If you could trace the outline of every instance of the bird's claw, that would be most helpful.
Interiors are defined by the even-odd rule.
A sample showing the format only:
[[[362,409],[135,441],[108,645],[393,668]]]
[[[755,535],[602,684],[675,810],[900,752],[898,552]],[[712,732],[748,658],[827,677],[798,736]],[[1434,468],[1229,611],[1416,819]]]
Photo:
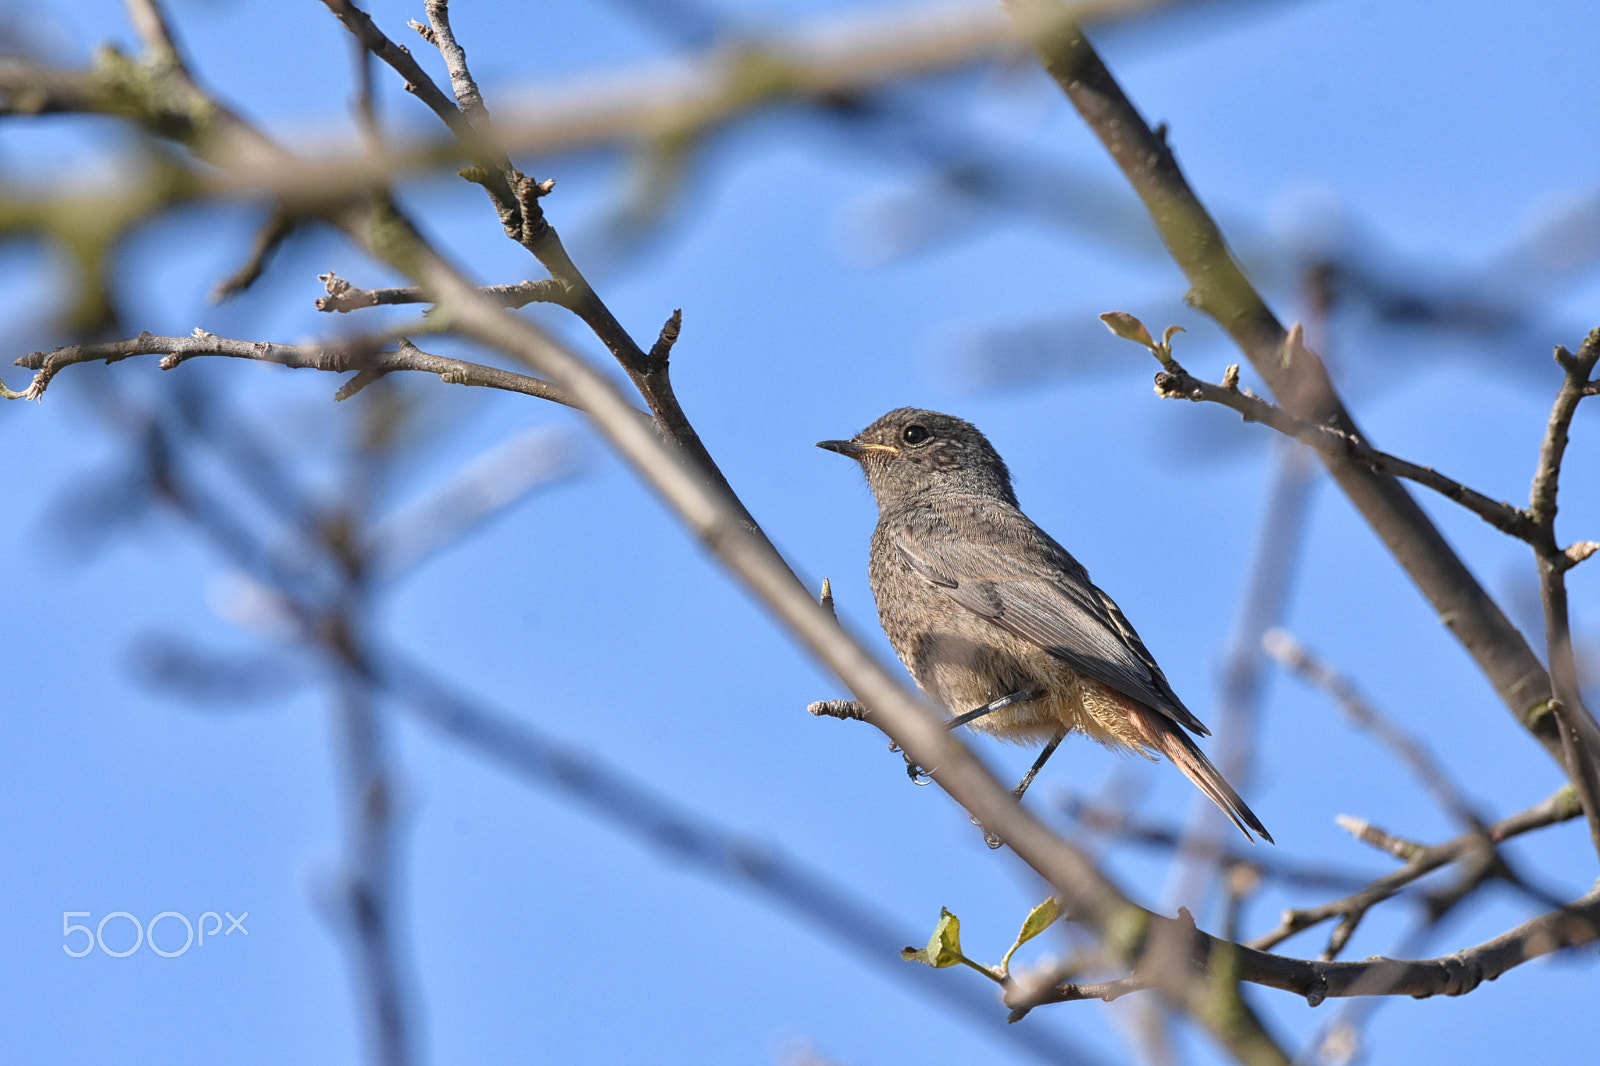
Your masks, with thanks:
[[[930,784],[934,778],[908,755],[905,758],[907,773],[913,784],[920,787]]]

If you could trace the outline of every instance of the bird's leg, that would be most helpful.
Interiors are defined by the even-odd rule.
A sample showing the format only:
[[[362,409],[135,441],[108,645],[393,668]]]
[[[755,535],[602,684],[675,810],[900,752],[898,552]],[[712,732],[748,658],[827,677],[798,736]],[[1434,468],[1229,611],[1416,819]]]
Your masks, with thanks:
[[[1062,742],[1067,734],[1067,730],[1059,730],[1046,744],[1035,761],[1019,783],[1012,791],[1013,796],[1019,801],[1030,786],[1038,773]],[[998,836],[984,828],[977,818],[972,818],[973,824],[984,830],[984,838],[987,845],[992,849],[1000,847],[1002,843]]]
[[[946,723],[948,729],[954,729],[968,724],[993,712],[1018,703],[1025,702],[1042,697],[1046,693],[1036,690],[1014,692],[975,709],[957,716]]]
[[[968,724],[991,713],[1016,704],[1040,698],[1046,694],[1042,691],[1029,690],[1010,693],[973,710],[960,714],[945,723],[947,729],[952,730]],[[925,785],[932,780],[908,754],[905,757],[908,775],[915,784]],[[1032,783],[1030,775],[1026,783]],[[1043,766],[1042,758],[1038,765]],[[1019,787],[1025,790],[1026,784]]]
[[[1038,773],[1062,742],[1067,734],[1066,729],[1057,732],[1044,747],[1035,761],[1019,783],[1012,791],[1013,796],[1019,801],[1030,786]]]

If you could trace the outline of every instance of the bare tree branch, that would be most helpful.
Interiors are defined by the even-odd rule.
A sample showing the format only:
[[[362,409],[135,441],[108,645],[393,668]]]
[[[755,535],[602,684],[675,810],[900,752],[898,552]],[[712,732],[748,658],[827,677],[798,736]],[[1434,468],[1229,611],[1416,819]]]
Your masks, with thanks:
[[[0,385],[0,394],[11,399],[40,399],[54,376],[66,367],[87,362],[103,361],[109,364],[140,355],[161,354],[160,369],[169,370],[192,358],[208,356],[236,358],[336,373],[356,371],[371,377],[395,371],[412,371],[438,375],[445,383],[501,389],[575,407],[573,399],[560,387],[531,376],[424,352],[402,337],[396,350],[386,350],[382,346],[394,342],[401,332],[427,331],[427,324],[325,344],[288,345],[223,338],[197,328],[191,336],[156,336],[145,332],[132,339],[66,346],[17,358],[16,365],[37,371],[28,389],[16,393]],[[347,387],[338,398],[346,398],[360,390]]]
[[[1370,874],[1352,869],[1313,864],[1257,849],[1246,852],[1229,841],[1195,838],[1172,825],[1134,819],[1117,807],[1068,794],[1058,802],[1064,813],[1086,829],[1107,835],[1119,842],[1142,848],[1187,854],[1213,861],[1225,871],[1241,868],[1250,868],[1258,879],[1294,887],[1353,891],[1365,886],[1370,879]]]
[[[1366,820],[1349,815],[1341,814],[1334,817],[1335,824],[1359,841],[1402,861],[1410,861],[1426,850],[1426,846],[1418,842],[1391,832]]]
[[[1362,995],[1401,995],[1415,998],[1462,995],[1524,963],[1559,950],[1590,944],[1600,938],[1600,889],[1594,890],[1562,909],[1536,917],[1495,938],[1451,955],[1421,960],[1398,960],[1376,957],[1359,962],[1294,960],[1211,939],[1197,940],[1194,961],[1199,965],[1215,965],[1215,952],[1237,951],[1239,969],[1243,979],[1303,995],[1313,1007],[1329,998]],[[1038,996],[1038,1004],[1085,998],[1066,991],[1060,1001],[1047,993]]]
[[[504,153],[490,150],[483,139],[491,130],[489,116],[466,67],[466,59],[443,16],[432,26],[432,42],[450,51],[446,62],[472,110],[468,114],[449,102],[406,52],[393,45],[350,0],[323,0],[375,55],[394,66],[459,138],[478,164],[466,177],[483,186],[493,202],[507,236],[527,248],[547,270],[564,295],[557,301],[578,316],[621,364],[647,404],[661,433],[687,454],[695,469],[736,506],[747,526],[757,526],[732,490],[675,397],[664,347],[654,359],[632,339],[569,256],[556,231],[545,217],[538,200],[550,192],[553,182],[539,182],[514,167]]]
[[[177,45],[164,11],[155,0],[127,0],[125,5],[130,21],[141,40],[151,61],[170,66],[179,71],[187,78],[189,74],[187,64]]]
[[[1163,136],[1150,129],[1061,4],[1055,0],[1008,0],[1008,7],[1052,75],[1141,197],[1172,255],[1191,283],[1190,301],[1226,329],[1288,411],[1302,421],[1327,424],[1358,439],[1362,436],[1337,396],[1322,364],[1307,351],[1286,347],[1287,333],[1231,257],[1220,230],[1186,181]],[[1421,508],[1396,480],[1352,459],[1324,457],[1329,472],[1482,669],[1509,710],[1563,766],[1564,755],[1555,723],[1541,712],[1551,692],[1549,675],[1520,634],[1472,575]],[[1600,729],[1591,718],[1578,723],[1585,736],[1600,739]]]
[[[1286,910],[1278,928],[1248,942],[1249,947],[1261,950],[1270,949],[1300,931],[1335,917],[1343,918],[1364,913],[1374,905],[1393,896],[1408,885],[1440,867],[1484,849],[1484,838],[1475,832],[1469,832],[1446,842],[1422,849],[1410,857],[1405,866],[1376,880],[1358,892],[1312,908]],[[1572,787],[1568,785],[1541,803],[1488,826],[1488,839],[1498,843],[1530,831],[1580,816],[1583,810]]]
[[[1216,403],[1238,412],[1245,421],[1264,424],[1332,459],[1346,459],[1361,463],[1377,472],[1414,481],[1467,508],[1494,527],[1514,537],[1531,543],[1536,534],[1535,523],[1530,516],[1507,502],[1496,501],[1435,471],[1373,448],[1353,432],[1325,424],[1315,424],[1295,418],[1286,411],[1237,385],[1237,373],[1218,386],[1193,377],[1177,361],[1169,359],[1156,377],[1156,390],[1162,397]],[[1287,350],[1309,351],[1303,346],[1300,325],[1291,326],[1285,341]]]
[[[1586,750],[1569,712],[1561,701],[1552,699],[1550,706],[1551,713],[1557,718],[1566,750],[1569,772],[1587,818],[1592,846],[1600,853],[1600,801],[1600,781],[1592,753]]]
[[[487,124],[489,115],[480,91],[468,68],[465,52],[456,40],[449,22],[447,0],[426,0],[425,9],[430,24],[426,29],[414,21],[409,24],[438,49],[449,71],[454,96],[461,110],[471,122]]]
[[[218,283],[212,292],[212,302],[221,303],[243,292],[258,280],[271,256],[296,229],[299,219],[280,208],[274,208],[258,229],[246,259],[235,272]]]
[[[897,920],[877,910],[871,902],[819,869],[811,868],[764,841],[743,835],[684,809],[680,804],[592,756],[542,734],[525,721],[457,692],[419,665],[392,651],[383,654],[379,681],[412,716],[531,783],[566,794],[628,834],[666,852],[714,880],[749,891],[790,912],[864,959],[937,999],[991,1034],[1000,1019],[989,991],[978,992],[921,967],[906,967],[897,951],[910,937]],[[998,1032],[1045,1062],[1086,1062],[1085,1052],[1039,1029],[1003,1026]]]
[[[1592,552],[1587,543],[1560,550],[1555,530],[1559,478],[1573,417],[1581,400],[1594,392],[1591,377],[1600,358],[1600,328],[1591,332],[1575,356],[1559,345],[1554,355],[1565,375],[1552,408],[1530,492],[1530,510],[1539,534],[1533,543],[1539,566],[1541,595],[1546,625],[1546,647],[1553,687],[1549,708],[1559,727],[1568,774],[1583,801],[1594,849],[1600,855],[1600,742],[1586,726],[1593,722],[1583,702],[1572,645],[1565,571]]]
[[[347,812],[353,824],[347,825],[348,857],[341,887],[347,927],[354,932],[361,972],[358,987],[364,999],[367,1026],[374,1049],[374,1061],[384,1066],[404,1066],[412,1060],[410,1025],[401,978],[394,893],[393,818],[394,786],[389,772],[380,715],[371,704],[371,695],[354,684],[341,685],[340,714]],[[329,649],[342,660],[356,656],[354,649]],[[336,623],[324,627],[331,635],[341,629]]]
[[[319,276],[329,295],[316,299],[315,306],[318,311],[343,313],[374,306],[431,302],[418,286],[408,286],[368,289],[357,288],[331,271]],[[560,303],[563,298],[559,284],[549,278],[538,281],[524,281],[519,283],[481,287],[480,291],[509,309],[521,307],[534,302]]]
[[[1326,663],[1315,657],[1284,629],[1271,629],[1263,637],[1263,646],[1272,657],[1332,698],[1356,724],[1369,732],[1405,763],[1445,810],[1459,822],[1479,833],[1485,832],[1485,827],[1473,806],[1425,746],[1363,698],[1352,683]]]

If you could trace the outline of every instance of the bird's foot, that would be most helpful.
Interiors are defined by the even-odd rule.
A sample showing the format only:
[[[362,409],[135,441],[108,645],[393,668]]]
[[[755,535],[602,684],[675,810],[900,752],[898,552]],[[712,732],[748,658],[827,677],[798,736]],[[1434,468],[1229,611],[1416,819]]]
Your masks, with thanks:
[[[912,759],[908,753],[904,755],[907,773],[914,785],[925,786],[931,783],[933,779],[931,775]],[[899,750],[897,746],[891,743],[891,750]]]

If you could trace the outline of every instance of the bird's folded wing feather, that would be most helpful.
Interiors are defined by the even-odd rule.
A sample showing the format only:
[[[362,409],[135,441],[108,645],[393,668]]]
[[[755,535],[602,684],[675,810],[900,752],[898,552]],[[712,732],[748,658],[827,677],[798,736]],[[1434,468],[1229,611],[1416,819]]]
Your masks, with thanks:
[[[1156,709],[1197,734],[1209,732],[1179,700],[1151,656],[1116,604],[1090,581],[1087,571],[1068,553],[1017,511],[1007,515],[985,515],[986,523],[1017,525],[1016,537],[1001,527],[980,538],[963,535],[951,527],[918,529],[921,524],[901,523],[890,531],[893,545],[917,574],[965,608],[1048,651],[1074,669]]]

